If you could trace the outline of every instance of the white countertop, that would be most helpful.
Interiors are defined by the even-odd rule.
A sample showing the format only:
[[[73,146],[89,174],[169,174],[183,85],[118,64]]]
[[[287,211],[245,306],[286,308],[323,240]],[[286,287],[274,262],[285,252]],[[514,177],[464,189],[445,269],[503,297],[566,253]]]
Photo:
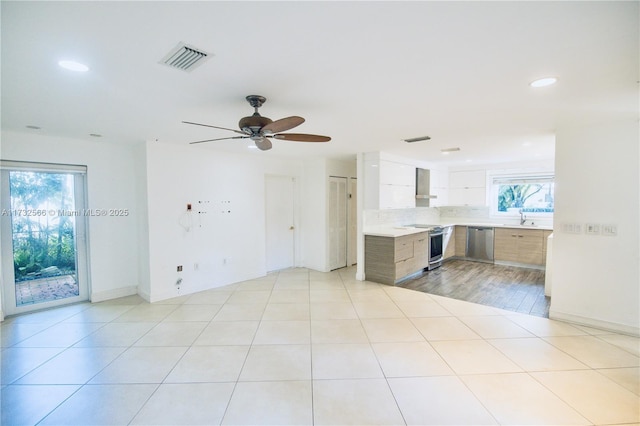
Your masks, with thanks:
[[[425,228],[419,228],[408,226],[377,226],[375,227],[368,228],[364,231],[364,235],[388,237],[399,237],[423,232],[427,232]],[[511,228],[522,229],[545,230],[554,230],[551,226],[526,225],[522,226],[515,224],[504,224],[472,222],[461,222],[457,223],[439,223],[438,225],[443,227],[459,225],[460,226],[477,226],[497,228]]]

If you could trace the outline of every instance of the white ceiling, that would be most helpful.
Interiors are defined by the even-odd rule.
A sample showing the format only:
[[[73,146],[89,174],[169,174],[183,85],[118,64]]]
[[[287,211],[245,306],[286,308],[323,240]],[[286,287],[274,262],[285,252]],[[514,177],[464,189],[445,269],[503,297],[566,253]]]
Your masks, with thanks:
[[[275,141],[271,152],[248,151],[246,141],[232,140],[190,146],[195,150],[218,149],[270,156],[352,156],[356,153],[380,150],[425,161],[465,164],[466,160],[481,163],[553,158],[554,129],[566,122],[581,123],[616,116],[638,118],[639,2],[142,2],[2,2],[2,128],[109,143],[133,143],[148,140],[187,145],[189,141],[234,135],[225,131],[181,124],[182,119],[236,129],[238,119],[254,112],[244,98],[251,93],[268,97],[260,113],[273,119],[300,114],[308,120],[292,132],[330,135],[331,143],[313,144]],[[188,74],[157,63],[181,41],[213,54],[212,58]],[[74,59],[87,64],[91,71],[81,74],[67,71],[57,66],[59,59]],[[528,82],[543,76],[557,76],[558,84],[540,90],[529,87]],[[407,144],[400,139],[429,135],[432,141]],[[440,148],[460,147],[462,151],[443,156]],[[104,135],[98,140],[88,135],[92,133]],[[26,129],[28,125],[40,126],[40,130]]]

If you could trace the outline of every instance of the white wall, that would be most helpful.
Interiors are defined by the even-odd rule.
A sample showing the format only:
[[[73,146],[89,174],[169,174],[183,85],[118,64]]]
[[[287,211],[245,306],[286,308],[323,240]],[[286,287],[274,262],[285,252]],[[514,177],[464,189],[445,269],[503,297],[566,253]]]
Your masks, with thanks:
[[[138,254],[138,219],[139,207],[136,195],[136,178],[135,171],[139,165],[139,159],[133,147],[100,141],[77,140],[62,138],[45,137],[27,133],[3,132],[1,158],[7,160],[87,165],[88,207],[92,209],[129,209],[130,215],[126,217],[89,217],[90,294],[91,300],[97,301],[136,293],[139,281]]]
[[[616,123],[558,128],[556,143],[556,195],[552,268],[553,282],[550,317],[636,334],[640,333],[640,175],[639,131],[637,120]],[[563,224],[611,224],[617,227],[617,236],[575,234],[563,232]]]
[[[324,158],[304,161],[304,171],[302,201],[302,218],[304,257],[304,265],[309,268],[320,271],[327,271],[328,265],[328,249],[327,198],[328,185],[327,162]]]
[[[271,159],[269,153],[255,152],[239,155],[198,148],[148,142],[146,146],[147,188],[149,232],[149,263],[150,293],[142,296],[153,301],[190,293],[266,275],[265,173],[301,177],[301,165],[298,161]],[[192,203],[192,214],[187,213],[187,203]],[[180,277],[182,281],[179,291],[175,283]],[[184,266],[181,274],[176,270],[178,265]],[[184,229],[190,223],[190,230]]]

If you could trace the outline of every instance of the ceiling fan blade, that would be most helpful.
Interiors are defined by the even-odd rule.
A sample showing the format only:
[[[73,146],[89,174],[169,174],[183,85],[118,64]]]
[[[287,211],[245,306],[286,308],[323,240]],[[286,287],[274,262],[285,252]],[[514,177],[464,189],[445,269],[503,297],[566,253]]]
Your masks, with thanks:
[[[259,149],[264,151],[268,150],[272,148],[272,144],[270,140],[265,137],[260,140],[254,140],[255,144]]]
[[[327,142],[331,140],[331,138],[327,136],[315,135],[310,134],[288,133],[278,134],[272,136],[276,139],[292,141],[311,142]]]
[[[203,140],[191,142],[188,144],[196,144],[214,141],[224,140],[233,139],[242,139],[249,138],[249,136],[237,136],[235,137],[230,137],[211,139]]]
[[[304,123],[305,119],[301,117],[297,116],[288,117],[274,121],[264,126],[261,130],[264,133],[276,133],[289,130],[300,125],[300,124]]]
[[[198,123],[185,121],[182,121],[182,123],[188,124],[201,126],[219,129],[232,131],[233,132],[241,134],[247,134],[243,132],[238,130],[227,128],[216,126]]]

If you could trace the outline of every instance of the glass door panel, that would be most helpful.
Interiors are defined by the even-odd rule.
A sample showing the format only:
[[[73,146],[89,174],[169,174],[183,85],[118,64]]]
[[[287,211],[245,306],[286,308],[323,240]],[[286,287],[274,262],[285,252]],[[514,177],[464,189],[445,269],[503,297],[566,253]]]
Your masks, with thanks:
[[[2,170],[3,191],[2,204],[3,302],[5,314],[14,314],[88,299],[86,264],[84,201],[84,174],[67,172],[28,170]]]

